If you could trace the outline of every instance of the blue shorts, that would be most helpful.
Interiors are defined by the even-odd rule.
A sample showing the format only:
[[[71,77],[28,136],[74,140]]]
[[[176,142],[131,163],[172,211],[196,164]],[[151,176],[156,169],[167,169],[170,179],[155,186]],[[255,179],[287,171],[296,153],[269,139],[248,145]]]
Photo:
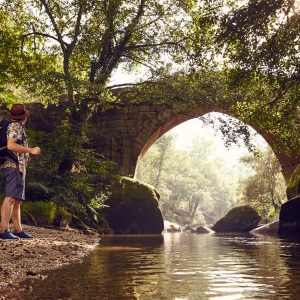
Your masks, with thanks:
[[[20,172],[15,168],[8,167],[3,169],[4,176],[5,182],[5,197],[12,197],[18,200],[25,200],[25,175],[21,172]]]

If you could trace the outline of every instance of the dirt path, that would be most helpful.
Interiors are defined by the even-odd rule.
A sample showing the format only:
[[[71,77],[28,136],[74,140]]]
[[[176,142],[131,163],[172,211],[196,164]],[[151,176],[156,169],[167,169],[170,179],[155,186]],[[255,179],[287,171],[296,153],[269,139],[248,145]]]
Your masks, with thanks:
[[[11,294],[13,290],[17,289],[20,282],[29,277],[42,278],[43,276],[39,273],[44,270],[56,269],[64,265],[79,261],[92,250],[94,249],[99,242],[99,237],[97,234],[89,235],[85,235],[79,232],[72,230],[61,231],[63,230],[46,229],[39,227],[24,226],[24,229],[34,236],[33,240],[6,241],[0,239],[0,299],[6,299],[6,295]]]

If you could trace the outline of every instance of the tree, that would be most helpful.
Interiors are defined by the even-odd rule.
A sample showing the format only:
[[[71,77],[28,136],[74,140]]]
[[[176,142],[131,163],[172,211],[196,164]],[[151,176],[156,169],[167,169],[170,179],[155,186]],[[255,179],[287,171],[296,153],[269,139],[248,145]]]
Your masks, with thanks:
[[[69,101],[78,106],[78,100],[85,102],[85,106],[94,104],[99,101],[113,71],[122,64],[129,68],[137,64],[145,65],[154,77],[160,68],[166,66],[165,61],[183,62],[190,58],[186,44],[191,37],[189,30],[190,23],[187,17],[194,7],[194,1],[164,1],[160,2],[147,0],[131,1],[110,0],[102,1],[93,0],[85,1],[76,0],[70,1],[55,0],[50,2],[46,0],[19,1],[17,5],[12,1],[6,0],[1,11],[10,16],[21,30],[18,41],[21,47],[25,65],[27,65],[29,73],[39,83],[52,84],[55,93],[61,92],[60,87],[67,93]],[[39,63],[39,59],[44,56],[56,58],[56,70],[47,71],[40,74],[40,69],[33,63]],[[28,61],[29,56],[36,56],[36,61]],[[75,94],[80,95],[79,99],[76,99]],[[28,84],[25,80],[24,84]]]
[[[229,9],[222,14],[219,10],[216,17],[218,21],[218,31],[215,35],[215,40],[218,44],[223,54],[223,60],[226,67],[230,86],[241,96],[235,107],[236,113],[244,122],[257,125],[275,136],[285,150],[299,153],[298,148],[300,140],[299,129],[299,103],[300,85],[299,24],[300,6],[297,0],[276,0],[272,1],[262,0],[251,0],[246,2],[234,1],[227,1]]]
[[[235,205],[236,199],[234,190],[235,186],[228,177],[224,176],[228,171],[223,165],[223,160],[211,157],[215,150],[212,142],[208,137],[200,136],[195,140],[191,151],[187,152],[176,150],[175,145],[175,137],[170,134],[165,134],[149,149],[145,156],[138,164],[136,176],[139,180],[155,185],[161,196],[160,201],[160,206],[165,219],[176,222],[182,225],[189,224],[196,224],[208,222],[210,224],[222,217],[227,211]]]
[[[242,163],[251,166],[255,173],[240,182],[241,197],[241,201],[252,206],[263,216],[267,216],[271,213],[278,213],[283,202],[286,202],[285,187],[285,183],[280,169],[280,165],[271,148],[267,148],[266,150],[260,152],[255,156],[246,156],[241,159]]]
[[[130,2],[122,0],[91,0],[87,1],[77,0],[68,1],[60,0],[49,1],[45,0],[24,0],[20,1],[2,0],[1,14],[6,16],[9,21],[1,20],[12,28],[19,28],[15,35],[15,47],[8,47],[14,61],[21,61],[19,72],[13,72],[8,68],[11,83],[16,78],[29,94],[52,103],[55,99],[62,98],[68,114],[67,122],[64,123],[65,134],[73,136],[74,144],[70,147],[68,155],[71,159],[76,160],[76,149],[80,148],[86,140],[85,131],[89,120],[95,110],[104,108],[119,101],[110,91],[120,86],[109,86],[109,80],[113,72],[121,66],[128,69],[143,65],[147,70],[148,78],[142,82],[137,83],[138,86],[150,85],[158,79],[163,74],[169,74],[171,63],[182,64],[186,70],[189,62],[193,65],[192,61],[199,60],[199,55],[195,55],[192,45],[195,41],[191,19],[191,15],[201,11],[197,6],[197,1],[170,1],[135,0]],[[204,42],[201,48],[204,54],[206,46]],[[7,32],[3,32],[3,42],[7,36]],[[131,82],[125,86],[131,86]]]

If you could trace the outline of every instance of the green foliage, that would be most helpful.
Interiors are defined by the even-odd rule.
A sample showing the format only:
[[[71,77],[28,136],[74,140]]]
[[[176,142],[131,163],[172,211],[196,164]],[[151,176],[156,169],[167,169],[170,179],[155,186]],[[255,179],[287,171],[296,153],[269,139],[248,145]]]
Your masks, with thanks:
[[[56,205],[52,202],[36,202],[24,201],[21,207],[22,213],[24,215],[28,215],[26,216],[27,220],[29,215],[30,216],[29,218],[33,217],[36,221],[38,225],[43,226],[48,225],[52,225],[54,220],[56,216],[57,208],[56,210]]]
[[[245,2],[237,1],[224,13],[220,10],[216,13],[216,17],[219,21],[216,26],[218,29],[215,33],[215,39],[222,53],[224,66],[227,71],[230,87],[242,95],[241,99],[236,103],[235,108],[236,113],[245,123],[249,123],[259,127],[276,137],[277,144],[281,147],[277,149],[288,154],[299,153],[300,134],[299,125],[300,64],[299,57],[299,2],[292,0],[277,0],[271,1],[263,0]],[[216,0],[215,4],[221,1]]]
[[[286,194],[287,192],[287,197],[289,200],[299,195],[300,191],[300,165],[298,165],[298,166],[291,177],[287,187]]]
[[[22,63],[26,69],[27,73],[23,75],[24,83],[30,91],[44,94],[48,99],[56,94],[67,94],[71,103],[75,94],[83,96],[88,105],[93,105],[95,97],[99,100],[106,84],[113,71],[121,65],[125,70],[130,70],[142,64],[149,70],[149,75],[155,76],[159,70],[168,66],[168,62],[165,58],[178,64],[191,60],[196,57],[192,46],[196,39],[192,24],[190,15],[196,15],[196,1],[175,1],[167,0],[160,3],[153,1],[147,2],[134,0],[129,3],[125,1],[115,1],[104,2],[99,0],[79,1],[67,1],[55,0],[50,4],[46,1],[19,1],[17,6],[12,0],[4,0],[1,12],[15,22],[13,25],[19,29],[20,33],[14,36],[15,52],[10,52],[17,57],[22,57]],[[205,42],[201,48],[204,52]],[[206,33],[201,32],[204,38]]]
[[[285,188],[285,182],[280,170],[280,165],[271,148],[269,148],[264,151],[259,152],[257,156],[247,156],[242,158],[242,162],[246,165],[250,166],[255,172],[254,174],[245,179],[240,181],[241,198],[241,202],[250,205],[257,210],[259,214],[266,217],[274,211],[278,213],[282,203],[286,201]]]
[[[77,137],[66,135],[65,127],[58,127],[55,131],[50,133],[39,131],[29,131],[30,143],[34,145],[39,145],[42,149],[42,155],[38,158],[33,158],[28,166],[28,182],[40,181],[34,186],[35,192],[37,187],[44,187],[44,191],[50,192],[51,200],[60,207],[64,207],[68,212],[77,217],[86,225],[93,226],[91,220],[97,221],[101,211],[105,207],[104,203],[108,194],[106,186],[100,182],[93,183],[90,179],[92,175],[107,174],[113,166],[111,162],[104,160],[103,156],[90,149],[85,149],[78,145],[75,139]],[[30,183],[28,187],[30,190]],[[67,166],[66,168],[61,166]]]
[[[54,190],[49,188],[38,182],[30,182],[26,184],[26,199],[28,199],[30,201],[36,201],[49,200],[53,197],[54,193]]]

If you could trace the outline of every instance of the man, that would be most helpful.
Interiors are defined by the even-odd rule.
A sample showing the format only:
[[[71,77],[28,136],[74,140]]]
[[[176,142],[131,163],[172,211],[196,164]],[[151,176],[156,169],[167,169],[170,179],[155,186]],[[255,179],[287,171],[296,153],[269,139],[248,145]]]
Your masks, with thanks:
[[[29,148],[27,139],[24,128],[24,125],[27,119],[28,113],[25,108],[25,104],[14,104],[10,110],[11,116],[11,122],[7,127],[7,149],[18,157],[18,164],[8,159],[0,166],[3,170],[5,182],[5,197],[1,209],[1,215],[0,238],[8,240],[17,240],[21,238],[26,239],[32,239],[33,237],[22,229],[21,222],[21,210],[20,208],[21,204],[25,199],[25,186],[26,166],[29,159],[29,155],[33,155],[38,156],[41,151],[39,147]],[[12,220],[14,228],[13,234],[9,229],[9,222],[11,218]]]

